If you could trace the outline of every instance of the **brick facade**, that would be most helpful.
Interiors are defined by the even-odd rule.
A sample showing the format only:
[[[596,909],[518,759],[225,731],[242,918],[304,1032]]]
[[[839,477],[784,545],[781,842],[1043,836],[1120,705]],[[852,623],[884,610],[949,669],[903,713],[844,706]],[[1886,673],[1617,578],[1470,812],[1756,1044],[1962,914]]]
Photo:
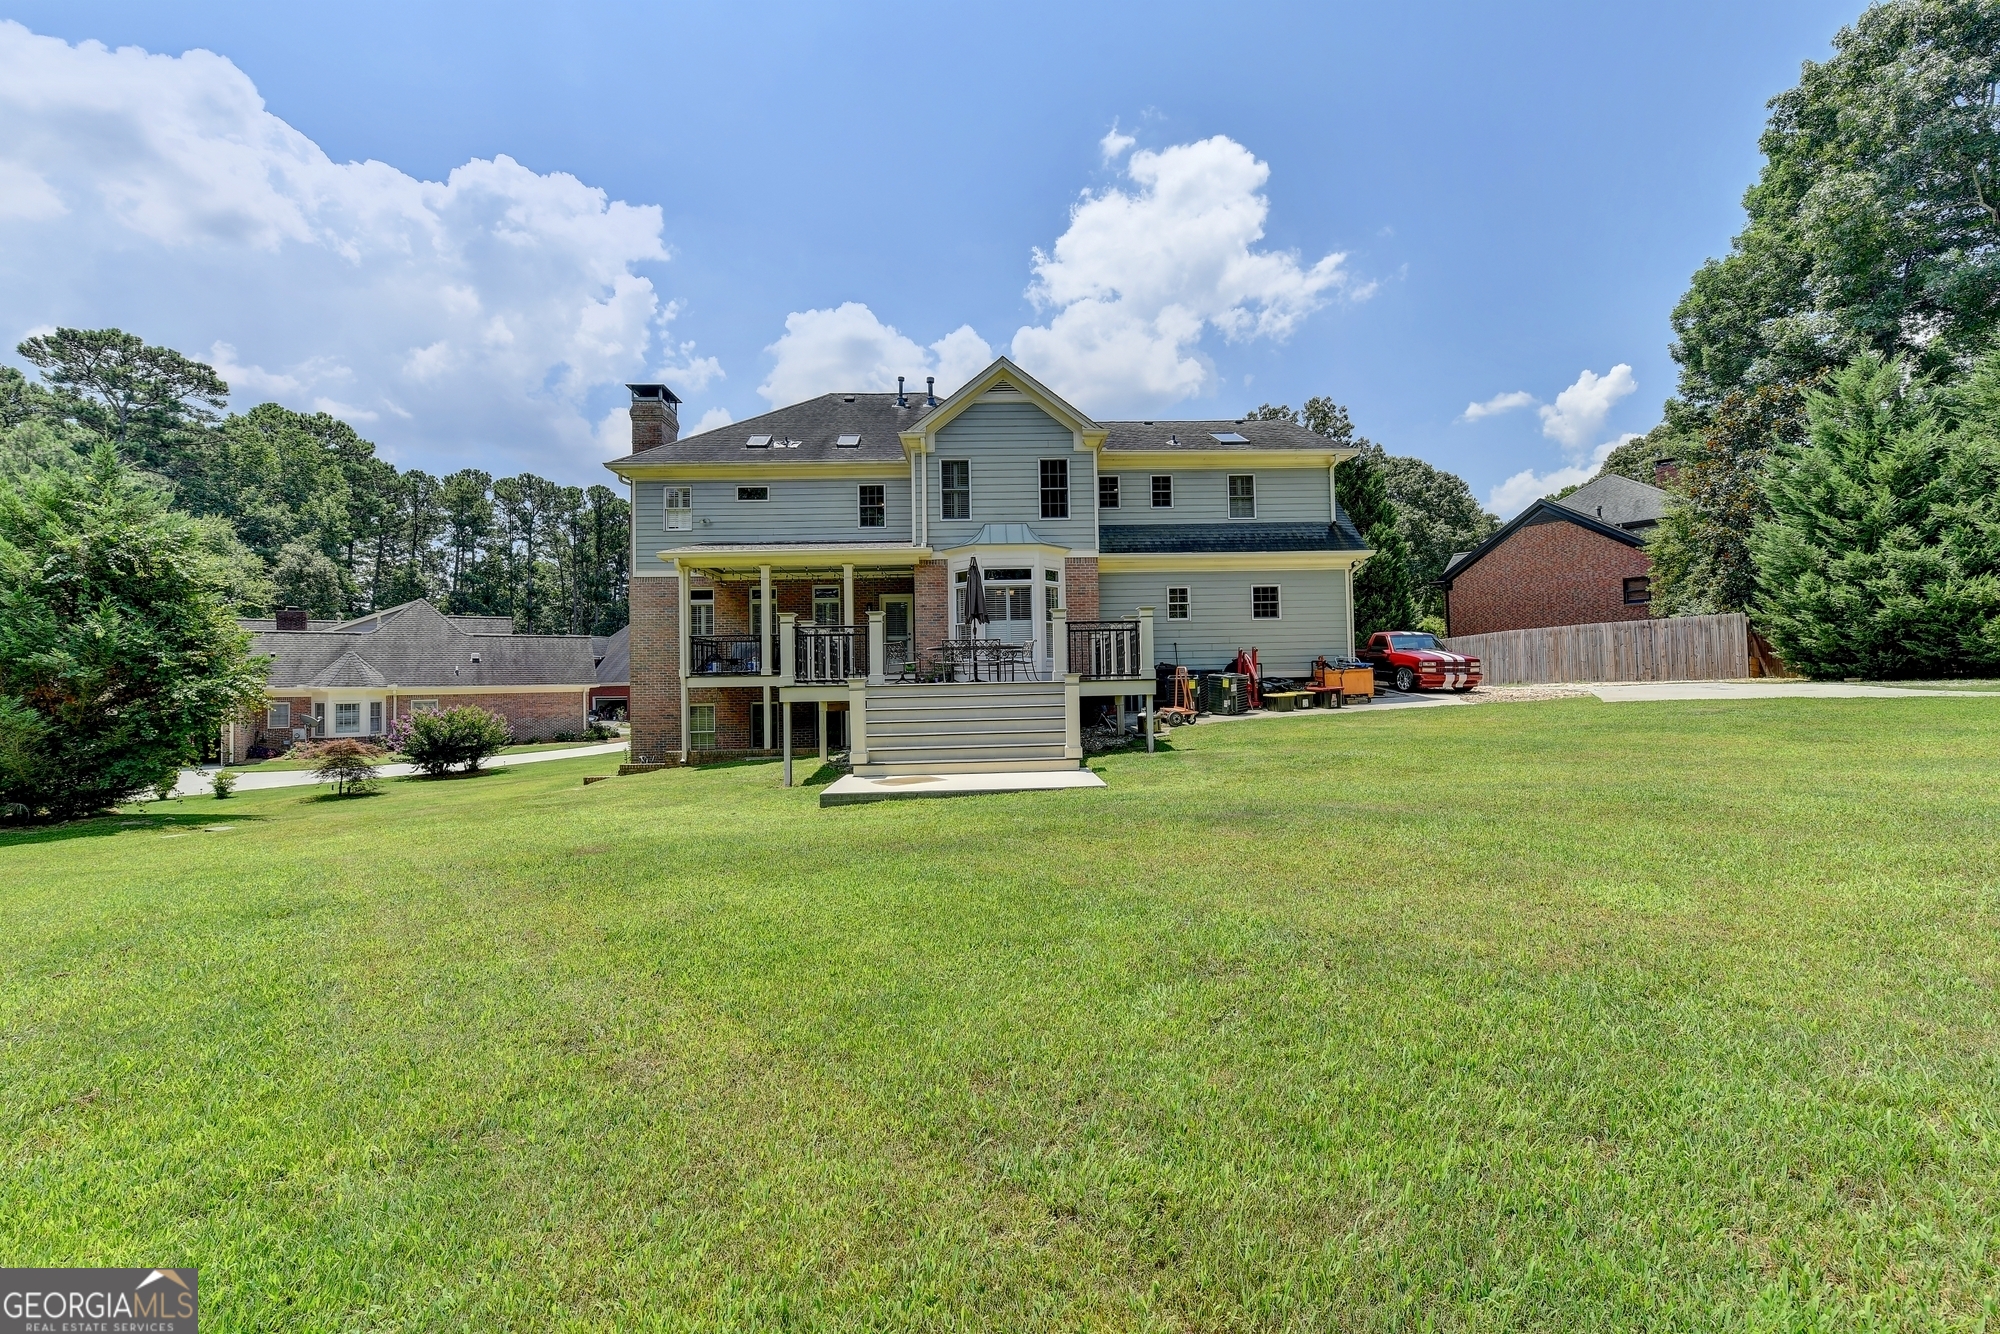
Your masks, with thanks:
[[[928,648],[944,642],[950,634],[950,584],[946,562],[938,559],[919,562],[914,571],[914,632],[919,648]]]
[[[497,691],[436,696],[440,709],[478,707],[499,715],[509,722],[515,742],[551,740],[558,731],[578,736],[587,724],[587,688],[579,687],[574,690],[518,692]],[[413,699],[432,697],[414,690],[397,698],[395,705],[396,717],[408,719]]]
[[[1098,565],[1096,557],[1067,557],[1064,570],[1065,606],[1068,618],[1072,622],[1100,620]],[[1123,608],[1115,610],[1122,616],[1130,615],[1134,609]]]
[[[1447,591],[1447,622],[1451,635],[1472,635],[1509,630],[1645,619],[1651,615],[1650,603],[1628,604],[1624,601],[1624,579],[1649,575],[1650,561],[1643,548],[1630,546],[1581,525],[1556,517],[1526,523],[1464,572],[1454,577]]]
[[[633,763],[676,763],[680,752],[678,622],[678,578],[649,576],[632,579],[630,595],[630,758]]]

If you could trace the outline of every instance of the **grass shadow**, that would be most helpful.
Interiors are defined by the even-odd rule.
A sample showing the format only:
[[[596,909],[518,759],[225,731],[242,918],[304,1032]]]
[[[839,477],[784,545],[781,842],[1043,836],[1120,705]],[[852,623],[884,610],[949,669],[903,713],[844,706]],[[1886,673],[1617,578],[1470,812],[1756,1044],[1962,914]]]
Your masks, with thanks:
[[[114,836],[128,832],[142,832],[176,828],[197,828],[227,821],[231,824],[260,823],[269,817],[237,814],[233,811],[196,814],[145,811],[92,816],[59,824],[0,827],[0,848],[58,842],[72,839]]]
[[[386,795],[377,786],[365,789],[339,792],[319,793],[304,800],[317,803],[346,801],[352,799],[362,799]]]

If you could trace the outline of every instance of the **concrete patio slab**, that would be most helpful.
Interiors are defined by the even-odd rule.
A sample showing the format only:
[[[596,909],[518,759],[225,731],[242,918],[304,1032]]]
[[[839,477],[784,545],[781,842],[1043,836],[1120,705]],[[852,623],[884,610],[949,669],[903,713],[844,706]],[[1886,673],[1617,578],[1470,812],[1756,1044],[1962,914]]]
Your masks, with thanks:
[[[1096,788],[1108,786],[1095,773],[1080,769],[1073,771],[898,776],[886,778],[865,778],[847,774],[822,790],[818,803],[824,807],[880,801],[1031,791]]]

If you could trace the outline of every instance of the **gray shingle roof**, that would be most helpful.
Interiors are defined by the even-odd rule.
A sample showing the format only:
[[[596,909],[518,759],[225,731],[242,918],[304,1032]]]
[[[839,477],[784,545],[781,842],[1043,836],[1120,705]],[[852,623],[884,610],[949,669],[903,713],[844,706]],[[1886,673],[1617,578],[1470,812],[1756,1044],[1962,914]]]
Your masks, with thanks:
[[[271,656],[270,688],[379,688],[385,685],[417,689],[440,686],[592,685],[598,678],[589,636],[547,636],[471,633],[423,601],[417,601],[350,623],[353,628],[326,628],[295,632],[265,631],[257,621],[241,622],[252,634],[252,652]]]
[[[895,393],[827,394],[612,461],[616,464],[708,462],[749,463],[877,462],[899,466],[905,462],[899,432],[915,428],[932,410],[920,391],[907,395],[908,407],[897,407]],[[1233,452],[1282,449],[1317,450],[1332,447],[1332,442],[1289,422],[1236,420],[1197,421],[1119,421],[1098,423],[1107,430],[1106,451]],[[771,445],[752,449],[746,442],[754,436],[770,436]],[[859,444],[843,448],[836,443],[842,435],[859,435]],[[1242,443],[1220,442],[1213,437],[1219,434],[1241,435]]]
[[[1669,493],[1659,488],[1616,474],[1606,473],[1585,484],[1569,495],[1554,502],[1614,526],[1625,528],[1654,524],[1663,517]]]
[[[596,683],[600,685],[629,684],[629,629],[628,625],[603,641],[596,673]]]
[[[1257,523],[1158,524],[1100,525],[1100,551],[1107,554],[1232,552],[1363,551],[1370,549],[1344,518],[1341,524]]]

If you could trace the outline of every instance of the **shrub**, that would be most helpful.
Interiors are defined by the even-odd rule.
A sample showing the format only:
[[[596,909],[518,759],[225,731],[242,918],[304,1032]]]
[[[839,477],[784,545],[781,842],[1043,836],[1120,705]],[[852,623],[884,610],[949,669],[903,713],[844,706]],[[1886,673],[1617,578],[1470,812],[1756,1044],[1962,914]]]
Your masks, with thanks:
[[[616,728],[610,726],[603,722],[592,722],[584,733],[584,739],[594,742],[612,741],[618,739],[620,735]]]
[[[368,791],[378,779],[377,761],[383,756],[378,748],[357,740],[341,738],[322,742],[313,747],[311,753],[315,774],[324,782],[333,782],[337,795]]]
[[[551,733],[550,740],[561,743],[573,742],[577,740],[577,733],[565,730],[560,730]]]
[[[502,717],[474,705],[415,715],[393,733],[402,756],[428,775],[438,776],[458,767],[469,773],[477,770],[483,760],[498,752],[512,740],[509,725]]]
[[[226,799],[232,796],[237,780],[237,775],[226,768],[217,770],[212,779],[212,788],[216,799]]]

